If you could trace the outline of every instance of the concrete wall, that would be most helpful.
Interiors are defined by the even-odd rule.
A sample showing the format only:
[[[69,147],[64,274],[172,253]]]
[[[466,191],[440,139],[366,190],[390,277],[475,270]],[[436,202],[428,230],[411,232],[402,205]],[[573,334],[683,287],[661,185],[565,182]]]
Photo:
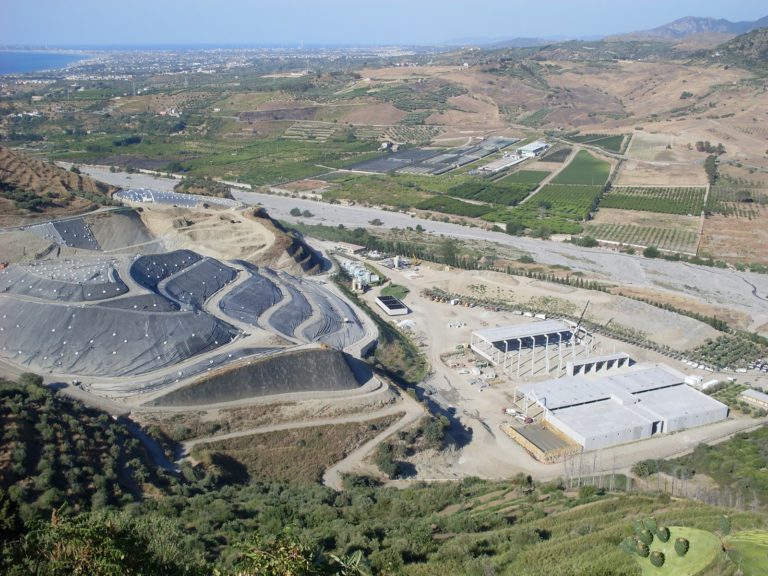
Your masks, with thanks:
[[[664,422],[664,433],[679,431],[688,428],[709,424],[723,420],[727,418],[728,412],[727,405],[720,407],[715,407],[711,409],[699,411],[669,419]]]
[[[630,426],[622,430],[604,434],[590,435],[588,431],[578,432],[567,424],[558,418],[555,413],[550,413],[547,418],[551,424],[581,446],[587,451],[594,450],[631,442],[650,437],[653,424]]]

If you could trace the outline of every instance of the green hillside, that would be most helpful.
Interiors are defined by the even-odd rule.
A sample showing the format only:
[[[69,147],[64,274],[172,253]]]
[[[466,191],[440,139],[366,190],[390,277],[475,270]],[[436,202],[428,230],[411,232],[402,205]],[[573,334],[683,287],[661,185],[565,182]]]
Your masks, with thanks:
[[[633,534],[633,522],[653,516],[660,525],[713,532],[721,529],[724,509],[664,495],[607,493],[592,485],[568,492],[560,482],[540,483],[522,475],[499,483],[476,479],[434,484],[416,483],[405,489],[384,488],[367,477],[348,477],[341,494],[316,484],[250,481],[200,466],[185,465],[177,478],[152,473],[142,449],[126,428],[111,418],[53,394],[26,378],[23,384],[3,383],[0,393],[4,434],[0,454],[0,527],[2,531],[1,574],[214,574],[352,574],[570,576],[640,576],[645,568],[619,545]],[[759,557],[768,518],[761,512],[729,511],[729,528],[740,559]],[[738,566],[724,553],[717,550],[700,576],[733,576]],[[617,476],[615,485],[623,486],[623,477]],[[746,529],[750,537],[737,538]],[[69,483],[74,478],[79,491]]]

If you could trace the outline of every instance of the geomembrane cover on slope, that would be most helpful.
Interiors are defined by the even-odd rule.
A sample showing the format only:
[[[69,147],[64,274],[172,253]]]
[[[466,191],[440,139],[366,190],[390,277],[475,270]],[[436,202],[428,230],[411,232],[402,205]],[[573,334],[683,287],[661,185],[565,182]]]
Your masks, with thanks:
[[[283,296],[276,284],[257,272],[250,266],[247,272],[251,275],[242,283],[231,290],[219,303],[219,307],[226,315],[257,326],[259,317],[266,311],[282,300]]]
[[[280,354],[245,365],[222,371],[170,392],[148,404],[159,406],[192,406],[234,401],[259,396],[299,392],[353,390],[360,387],[343,353],[335,350],[318,350],[314,349]]]
[[[95,376],[121,376],[144,373],[180,362],[192,356],[221,346],[231,341],[238,332],[235,328],[209,315],[192,312],[154,313],[136,312],[92,306],[78,307],[0,298],[0,356],[38,371],[48,371]]]
[[[351,307],[341,299],[324,288],[308,281],[301,282],[301,288],[309,294],[316,305],[316,317],[319,312],[319,318],[305,327],[302,334],[306,340],[312,342],[319,341],[338,349],[342,349],[353,344],[365,336],[365,330]]]
[[[58,221],[52,223],[65,245],[70,247],[97,251],[102,249],[90,229],[82,218],[76,218],[78,219]]]
[[[212,295],[236,278],[237,274],[236,270],[221,263],[217,260],[210,258],[204,258],[171,278],[164,286],[165,292],[173,299],[198,309],[202,308],[205,301]]]
[[[294,332],[298,326],[312,315],[312,308],[306,297],[295,287],[290,283],[290,279],[297,280],[293,277],[283,273],[279,278],[281,287],[290,294],[291,300],[284,304],[270,317],[268,322],[270,327],[279,332],[289,337],[295,337]]]
[[[154,254],[142,256],[136,259],[129,270],[135,282],[156,293],[158,284],[167,278],[181,271],[202,259],[200,255],[189,250],[179,250],[163,254]]]
[[[94,301],[115,297],[127,293],[128,289],[110,263],[105,262],[84,264],[63,260],[52,260],[35,263],[12,265],[0,272],[0,292],[23,295],[46,300],[73,302]]]
[[[98,303],[94,306],[124,310],[129,310],[157,312],[173,312],[179,310],[179,306],[173,302],[162,296],[154,294],[140,294],[133,296],[128,296]]]

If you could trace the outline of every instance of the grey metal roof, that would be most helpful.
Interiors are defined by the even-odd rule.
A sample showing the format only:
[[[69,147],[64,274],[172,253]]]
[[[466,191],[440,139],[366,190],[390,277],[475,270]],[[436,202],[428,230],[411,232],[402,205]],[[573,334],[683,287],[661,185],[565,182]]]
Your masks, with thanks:
[[[579,375],[541,382],[523,385],[518,388],[520,392],[527,394],[534,392],[543,405],[552,410],[592,402],[613,397],[625,398],[627,393],[634,395],[656,389],[679,385],[684,382],[684,378],[664,367],[654,366],[638,366],[618,374],[599,377],[590,377]]]
[[[523,338],[527,338],[572,330],[571,326],[560,320],[547,320],[543,321],[519,325],[515,325],[477,330],[472,332],[478,337],[493,343]]]
[[[768,394],[752,389],[742,392],[740,396],[753,399],[762,402],[768,403]]]

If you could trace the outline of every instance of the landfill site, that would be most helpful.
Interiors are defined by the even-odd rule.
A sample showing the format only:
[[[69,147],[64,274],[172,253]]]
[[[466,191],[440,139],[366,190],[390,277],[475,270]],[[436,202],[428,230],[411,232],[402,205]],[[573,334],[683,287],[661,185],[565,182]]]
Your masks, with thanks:
[[[626,298],[485,271],[461,271],[396,255],[369,255],[363,247],[312,240],[312,245],[288,232],[261,208],[246,207],[234,201],[144,188],[116,192],[124,207],[1,231],[0,241],[13,246],[10,262],[0,270],[0,368],[8,376],[34,371],[77,398],[144,423],[184,415],[216,422],[234,411],[264,405],[272,413],[270,425],[284,427],[339,423],[395,415],[399,418],[368,443],[327,471],[326,484],[339,486],[343,472],[372,472],[369,456],[377,444],[432,412],[450,418],[451,450],[419,452],[413,459],[414,479],[435,480],[473,476],[496,478],[523,472],[554,479],[573,455],[591,451],[599,455],[605,469],[627,469],[639,458],[679,453],[697,442],[725,436],[755,425],[754,419],[730,415],[727,407],[701,392],[701,377],[685,373],[685,365],[657,352],[621,342],[587,328],[586,320],[653,331],[658,344],[698,345],[717,334],[702,322]],[[431,370],[409,395],[373,372],[365,358],[377,344],[377,324],[330,281],[337,265],[353,279],[352,288],[378,319],[396,325],[424,353]],[[473,303],[471,295],[488,294],[511,303],[511,310]],[[381,281],[402,286],[407,294],[402,298],[381,294]],[[528,310],[538,301],[562,311],[544,314]],[[219,437],[214,434],[192,440],[207,443]],[[250,432],[246,422],[236,434]]]
[[[42,251],[0,268],[0,361],[11,369],[41,373],[47,381],[58,382],[92,395],[134,406],[196,406],[290,393],[362,391],[373,377],[356,358],[376,340],[369,321],[322,276],[305,273],[322,271],[324,257],[296,244],[263,214],[253,219],[238,203],[225,199],[201,199],[189,195],[143,190],[121,191],[122,201],[139,209],[118,209],[15,229],[2,234],[12,234],[15,244],[34,238],[48,244]],[[244,255],[244,237],[253,241]],[[187,248],[198,240],[199,251]]]

